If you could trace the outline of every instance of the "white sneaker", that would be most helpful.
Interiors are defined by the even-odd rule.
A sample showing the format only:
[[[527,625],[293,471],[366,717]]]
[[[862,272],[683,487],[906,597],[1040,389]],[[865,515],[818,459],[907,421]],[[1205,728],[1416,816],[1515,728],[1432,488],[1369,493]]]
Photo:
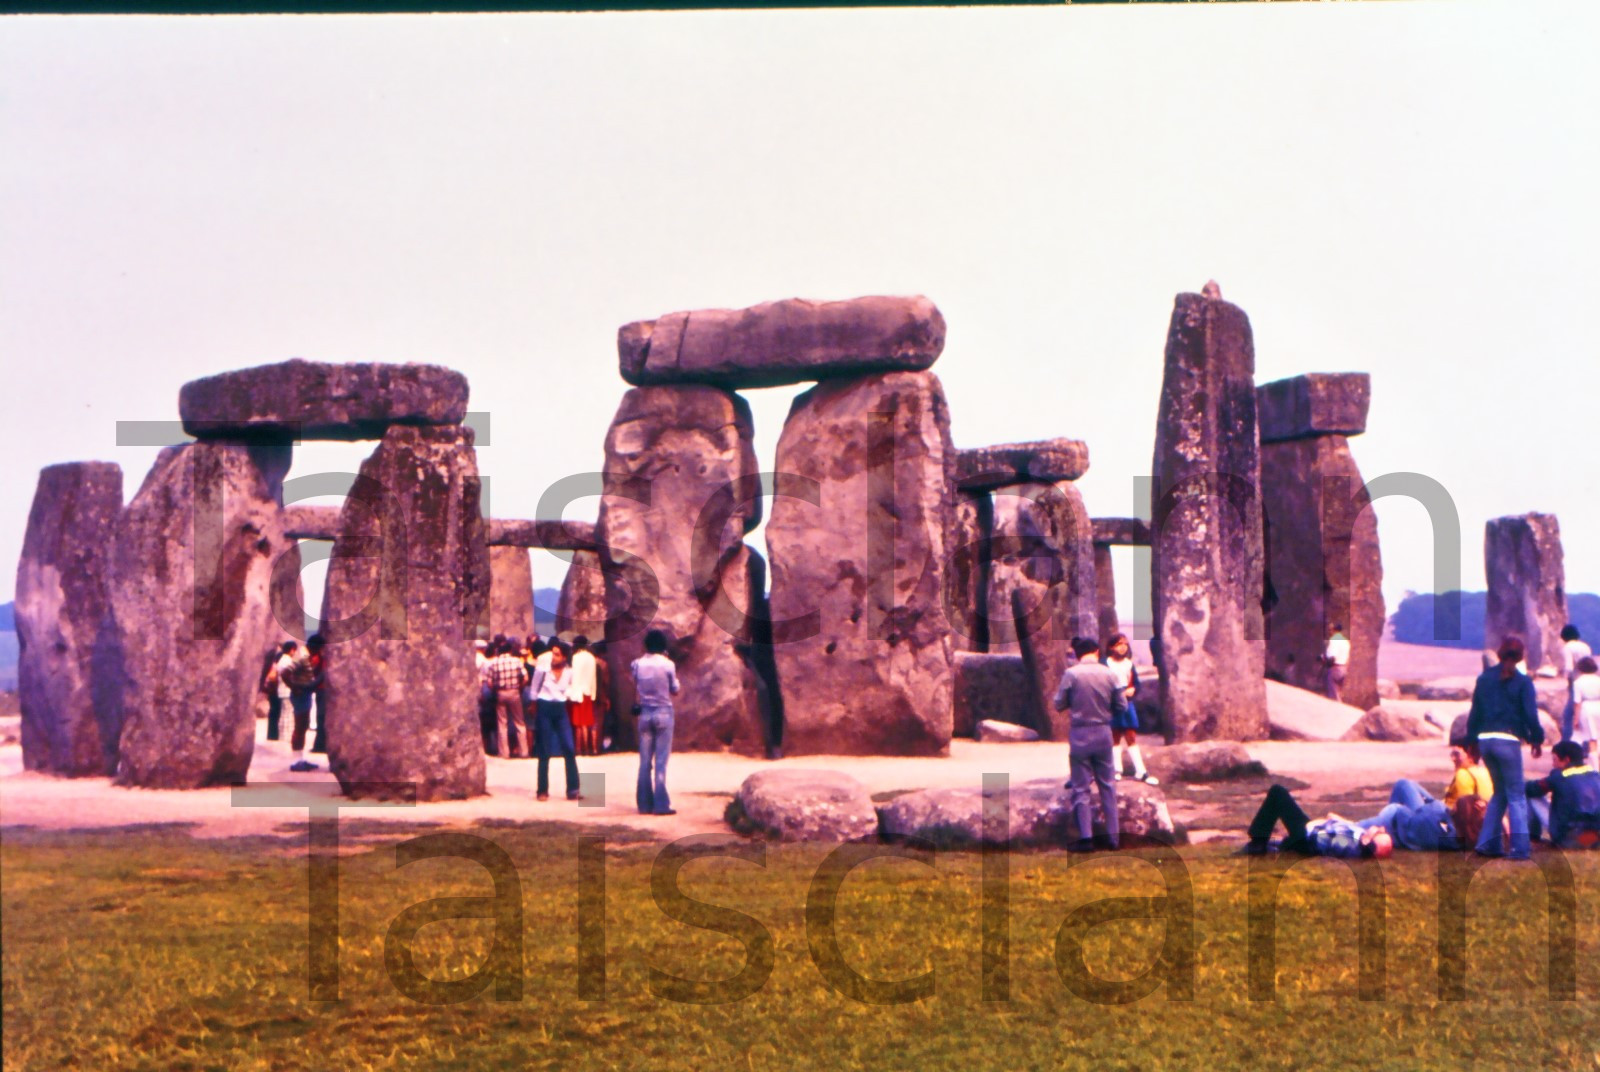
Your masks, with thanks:
[[[1114,772],[1114,781],[1122,781],[1124,776],[1122,771],[1118,770]]]
[[[1158,779],[1153,775],[1147,772],[1138,776],[1138,780],[1152,786],[1157,786],[1160,784]]]

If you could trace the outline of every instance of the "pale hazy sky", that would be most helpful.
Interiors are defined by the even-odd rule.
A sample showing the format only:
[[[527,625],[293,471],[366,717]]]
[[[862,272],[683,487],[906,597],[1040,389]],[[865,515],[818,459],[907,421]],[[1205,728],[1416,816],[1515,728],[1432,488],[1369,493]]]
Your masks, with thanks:
[[[1094,515],[1132,513],[1134,477],[1149,470],[1165,334],[1174,294],[1215,279],[1253,321],[1260,382],[1305,371],[1370,370],[1374,381],[1370,431],[1353,445],[1365,475],[1419,470],[1447,486],[1463,517],[1464,586],[1481,588],[1484,519],[1536,509],[1560,514],[1571,590],[1600,590],[1594,449],[1595,295],[1600,292],[1599,12],[1594,5],[1455,2],[425,17],[8,18],[0,21],[0,353],[5,360],[0,481],[0,563],[16,562],[39,467],[80,458],[121,462],[131,498],[156,451],[115,445],[116,421],[174,419],[180,384],[215,371],[289,358],[440,362],[470,376],[474,408],[493,412],[492,444],[479,452],[497,516],[528,516],[554,479],[600,468],[602,436],[625,386],[616,373],[615,328],[663,312],[784,298],[927,293],[946,314],[949,342],[940,363],[958,447],[1067,434],[1089,441],[1093,468],[1080,484]],[[1393,498],[1378,505],[1388,598],[1432,587],[1431,538],[1422,507]],[[794,389],[751,392],[764,468]],[[294,473],[353,470],[370,445],[303,447]],[[536,583],[557,585],[565,564],[536,552]]]

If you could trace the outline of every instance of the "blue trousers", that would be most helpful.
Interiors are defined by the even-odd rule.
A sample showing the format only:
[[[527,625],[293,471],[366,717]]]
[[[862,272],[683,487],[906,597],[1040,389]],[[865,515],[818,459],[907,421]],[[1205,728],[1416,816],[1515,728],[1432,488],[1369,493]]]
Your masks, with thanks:
[[[1111,762],[1112,742],[1110,730],[1103,727],[1096,731],[1070,735],[1070,793],[1080,840],[1092,838],[1092,817],[1091,786],[1097,784],[1105,818],[1108,840],[1113,848],[1119,847],[1120,838],[1117,791]]]
[[[540,699],[536,702],[535,731],[538,760],[537,790],[542,796],[549,793],[549,763],[553,753],[559,749],[564,761],[566,794],[570,799],[579,793],[579,777],[575,757],[574,737],[565,701]]]
[[[639,812],[643,814],[664,814],[672,809],[666,785],[666,769],[671,747],[673,732],[673,712],[669,709],[664,711],[644,709],[638,718],[637,725],[640,761],[636,797]]]
[[[1380,825],[1388,832],[1396,848],[1417,851],[1435,851],[1456,846],[1453,819],[1443,804],[1430,796],[1418,783],[1410,779],[1400,779],[1393,787],[1389,803],[1374,817],[1358,823],[1363,829]]]
[[[1510,858],[1527,859],[1531,852],[1528,803],[1526,796],[1521,742],[1491,738],[1479,740],[1480,754],[1493,782],[1494,790],[1487,807],[1481,834],[1476,849],[1481,852],[1499,855],[1502,851],[1502,819],[1509,815],[1510,835]]]

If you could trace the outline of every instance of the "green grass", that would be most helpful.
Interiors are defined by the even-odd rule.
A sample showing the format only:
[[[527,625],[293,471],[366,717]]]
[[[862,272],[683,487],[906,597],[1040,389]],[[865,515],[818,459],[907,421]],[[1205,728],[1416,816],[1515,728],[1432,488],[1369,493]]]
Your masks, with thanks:
[[[607,855],[607,1000],[581,1001],[578,991],[576,827],[500,823],[477,829],[509,852],[520,879],[524,972],[520,1001],[496,1001],[489,992],[457,1005],[421,1004],[400,994],[385,973],[385,929],[406,908],[437,896],[486,897],[493,887],[487,871],[464,860],[429,860],[395,869],[395,828],[368,823],[344,828],[340,1000],[312,1002],[307,985],[306,864],[303,833],[204,842],[171,827],[61,834],[9,829],[2,838],[4,1069],[286,1070],[291,1069],[1231,1069],[1600,1069],[1600,852],[1572,858],[1578,903],[1577,1001],[1549,1001],[1545,990],[1543,890],[1536,870],[1497,863],[1475,880],[1468,929],[1468,1000],[1437,999],[1434,857],[1402,856],[1381,865],[1389,896],[1384,999],[1358,1001],[1355,885],[1344,865],[1316,859],[1296,865],[1281,882],[1276,1000],[1248,998],[1245,859],[1209,845],[1182,849],[1196,897],[1194,999],[1171,1001],[1161,988],[1130,1005],[1099,1005],[1073,995],[1056,974],[1055,935],[1073,908],[1107,897],[1159,895],[1160,877],[1134,853],[1079,862],[1055,852],[1012,857],[1010,1001],[982,999],[981,857],[941,852],[933,869],[911,860],[865,862],[844,883],[836,925],[845,962],[872,979],[902,979],[935,970],[933,995],[905,1005],[865,1004],[832,991],[808,955],[805,900],[824,848],[744,842],[766,865],[723,858],[689,862],[679,880],[686,894],[754,916],[773,937],[772,974],[750,998],[726,1004],[681,1004],[652,994],[651,968],[698,981],[735,975],[746,962],[738,940],[669,919],[649,895],[658,846],[613,830]],[[492,921],[463,920],[424,925],[411,949],[429,978],[465,978],[490,950]],[[1159,920],[1103,923],[1085,939],[1087,966],[1109,980],[1140,975],[1163,942]]]

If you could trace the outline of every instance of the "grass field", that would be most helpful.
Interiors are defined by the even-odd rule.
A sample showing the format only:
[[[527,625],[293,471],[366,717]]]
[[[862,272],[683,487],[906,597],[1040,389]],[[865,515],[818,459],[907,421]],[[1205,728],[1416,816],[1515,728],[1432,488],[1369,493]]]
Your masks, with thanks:
[[[1011,856],[1008,1000],[984,1000],[983,859],[975,853],[938,853],[932,863],[885,858],[862,863],[843,883],[833,927],[844,964],[872,981],[908,980],[932,970],[931,993],[903,1004],[875,1004],[832,989],[808,950],[826,934],[818,917],[809,943],[807,895],[826,853],[822,847],[763,845],[764,864],[721,857],[690,861],[677,880],[684,895],[753,916],[755,923],[711,922],[741,939],[670,919],[650,893],[660,845],[613,831],[605,851],[604,963],[591,958],[580,982],[578,829],[549,824],[484,826],[473,831],[502,848],[516,870],[501,919],[522,939],[520,996],[492,988],[458,1004],[431,1004],[400,993],[386,968],[385,931],[410,907],[437,897],[489,898],[491,873],[466,859],[432,859],[396,867],[396,845],[414,833],[343,823],[338,1001],[313,1001],[309,992],[305,828],[274,838],[195,840],[178,827],[63,833],[9,829],[2,840],[4,1069],[785,1069],[1596,1069],[1600,1056],[1600,853],[1572,857],[1576,910],[1576,1001],[1547,994],[1545,893],[1537,868],[1494,864],[1473,881],[1466,939],[1466,1000],[1440,1000],[1436,866],[1431,855],[1361,865],[1385,883],[1387,948],[1378,1000],[1360,1000],[1355,883],[1345,865],[1316,859],[1295,865],[1281,880],[1275,974],[1276,999],[1252,1001],[1247,934],[1249,878],[1245,859],[1208,845],[1181,850],[1194,895],[1193,997],[1182,1001],[1182,975],[1127,1005],[1084,1000],[1058,974],[1057,933],[1074,908],[1110,897],[1159,897],[1163,879],[1135,853],[1083,862],[1055,852]],[[493,947],[494,919],[429,922],[389,952],[400,968],[407,947],[423,977],[448,981],[473,975]],[[1138,978],[1161,952],[1165,927],[1159,918],[1100,923],[1083,937],[1084,965],[1103,980]],[[700,981],[741,977],[746,941],[755,951],[748,998],[703,1005],[660,996],[671,976]],[[604,1000],[583,1000],[583,986],[604,988]],[[662,898],[681,919],[694,909]],[[515,956],[501,981],[515,985]]]

